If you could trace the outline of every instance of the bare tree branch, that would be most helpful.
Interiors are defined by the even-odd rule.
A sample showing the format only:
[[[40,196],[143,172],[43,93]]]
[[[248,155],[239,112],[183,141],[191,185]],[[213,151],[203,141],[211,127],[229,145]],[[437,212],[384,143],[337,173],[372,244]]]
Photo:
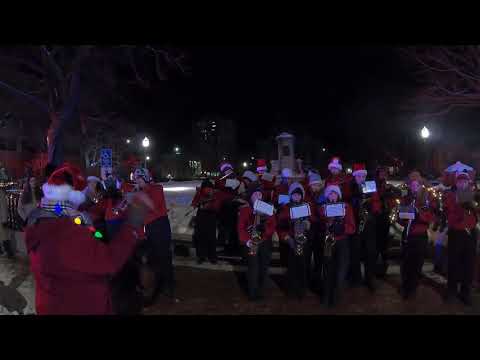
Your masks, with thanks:
[[[0,81],[0,87],[2,87],[5,89],[9,90],[9,92],[21,97],[25,98],[27,100],[36,105],[42,110],[48,114],[49,113],[49,109],[48,105],[41,100],[22,91],[13,87],[10,85],[2,81]]]

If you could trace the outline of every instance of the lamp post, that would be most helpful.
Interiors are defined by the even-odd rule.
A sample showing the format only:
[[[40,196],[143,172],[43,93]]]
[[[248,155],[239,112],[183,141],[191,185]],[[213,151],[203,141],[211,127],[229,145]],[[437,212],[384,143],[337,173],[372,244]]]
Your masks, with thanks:
[[[424,154],[425,162],[425,170],[428,172],[430,172],[429,159],[429,150],[427,140],[428,139],[430,138],[430,131],[425,125],[420,131],[420,135],[423,140],[424,146]]]
[[[146,168],[147,157],[146,153],[147,149],[150,145],[150,139],[149,141],[148,137],[145,137],[142,142],[142,145],[144,149],[145,156],[144,165],[145,163],[144,167]]]

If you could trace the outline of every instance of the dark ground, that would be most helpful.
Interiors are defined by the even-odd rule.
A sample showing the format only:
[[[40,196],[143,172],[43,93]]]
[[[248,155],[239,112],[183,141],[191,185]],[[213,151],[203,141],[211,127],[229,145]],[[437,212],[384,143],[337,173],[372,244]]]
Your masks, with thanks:
[[[397,291],[400,280],[399,275],[388,275],[384,281],[379,280],[377,293],[372,295],[365,287],[346,290],[341,304],[332,309],[325,308],[316,294],[309,292],[303,301],[289,299],[279,287],[277,282],[283,277],[279,275],[271,275],[272,281],[266,293],[266,298],[263,302],[253,303],[249,302],[240,284],[243,273],[229,272],[181,267],[176,267],[177,289],[177,296],[182,300],[174,305],[165,297],[159,298],[155,304],[144,310],[144,315],[159,315],[174,314],[191,315],[195,314],[222,315],[249,314],[286,314],[290,315],[311,314],[359,314],[363,315],[370,314],[374,315],[387,314],[405,314],[409,315],[420,314],[436,315],[445,314],[459,315],[468,314],[480,314],[480,292],[476,291],[474,295],[474,307],[467,308],[459,301],[450,305],[444,303],[441,296],[442,289],[427,279],[423,280],[418,290],[416,298],[405,301],[401,299]]]

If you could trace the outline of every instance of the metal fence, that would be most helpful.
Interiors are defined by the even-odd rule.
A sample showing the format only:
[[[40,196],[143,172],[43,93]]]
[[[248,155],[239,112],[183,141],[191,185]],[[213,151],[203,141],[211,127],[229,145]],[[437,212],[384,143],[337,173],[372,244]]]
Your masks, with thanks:
[[[11,189],[6,191],[7,205],[7,210],[8,214],[7,219],[7,227],[13,230],[17,231],[21,231],[23,228],[23,222],[22,218],[18,214],[17,209],[18,203],[22,190],[15,189]]]

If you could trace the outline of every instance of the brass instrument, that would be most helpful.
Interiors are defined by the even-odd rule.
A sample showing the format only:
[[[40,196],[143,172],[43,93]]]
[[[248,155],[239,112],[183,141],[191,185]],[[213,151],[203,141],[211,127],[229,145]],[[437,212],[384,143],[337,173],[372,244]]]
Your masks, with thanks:
[[[259,245],[262,243],[262,234],[258,231],[258,227],[261,223],[262,221],[262,217],[260,213],[255,213],[254,223],[253,224],[248,230],[251,239],[250,241],[251,247],[250,245],[249,255],[252,256],[256,256],[257,254]]]
[[[358,232],[356,233],[360,234],[364,231],[367,221],[368,221],[369,213],[367,206],[371,198],[367,198],[363,197],[362,198],[359,208],[359,221]]]
[[[306,238],[305,232],[307,231],[306,226],[306,218],[298,218],[300,219],[295,219],[293,223],[294,231],[295,254],[298,256],[302,256],[304,252],[304,247],[307,241],[307,236]]]
[[[327,223],[326,226],[324,244],[324,257],[328,258],[332,258],[331,257],[333,253],[333,249],[336,243],[335,235],[333,231],[331,229],[334,223],[334,219],[330,219]]]

